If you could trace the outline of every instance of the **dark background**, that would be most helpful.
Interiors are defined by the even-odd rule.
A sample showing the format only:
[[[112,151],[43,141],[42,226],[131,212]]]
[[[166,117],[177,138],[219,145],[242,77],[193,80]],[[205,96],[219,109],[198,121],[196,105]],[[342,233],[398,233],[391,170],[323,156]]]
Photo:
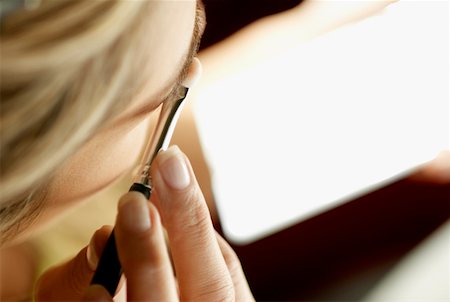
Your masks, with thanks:
[[[207,19],[207,25],[202,40],[200,49],[203,49],[216,43],[254,21],[262,17],[278,13],[293,7],[302,2],[302,0],[203,0],[205,7]]]
[[[450,217],[450,186],[427,184],[404,179],[298,224],[274,235],[246,246],[233,246],[241,261],[253,293],[258,301],[344,301],[358,301],[372,289],[380,279],[392,269],[403,257]]]

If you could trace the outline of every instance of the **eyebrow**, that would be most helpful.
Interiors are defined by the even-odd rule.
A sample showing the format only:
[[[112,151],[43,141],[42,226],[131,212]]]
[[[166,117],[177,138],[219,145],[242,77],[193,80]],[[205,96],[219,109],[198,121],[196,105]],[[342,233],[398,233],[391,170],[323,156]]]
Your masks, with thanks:
[[[182,66],[178,72],[175,80],[170,82],[166,89],[162,90],[169,92],[163,97],[164,101],[163,102],[172,97],[175,97],[181,84],[187,76],[191,65],[193,60],[196,56],[198,52],[200,46],[201,38],[205,29],[206,23],[206,18],[204,5],[202,0],[198,0],[196,3],[196,11],[194,27],[190,45],[181,65]]]
[[[140,116],[156,109],[159,105],[175,98],[179,97],[180,87],[187,76],[191,65],[198,52],[202,36],[206,26],[206,19],[205,8],[202,0],[197,0],[195,16],[194,27],[191,38],[190,44],[185,54],[180,60],[178,66],[180,66],[174,73],[155,97],[160,100],[157,106],[149,104],[143,106],[125,118],[135,117]],[[124,119],[120,119],[116,122],[120,123]]]

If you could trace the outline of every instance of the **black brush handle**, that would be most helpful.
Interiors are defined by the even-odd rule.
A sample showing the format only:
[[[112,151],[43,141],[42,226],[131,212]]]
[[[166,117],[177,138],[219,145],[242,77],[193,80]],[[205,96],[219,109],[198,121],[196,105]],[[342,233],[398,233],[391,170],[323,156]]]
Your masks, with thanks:
[[[98,265],[94,275],[91,281],[91,284],[98,284],[103,286],[109,293],[113,298],[122,274],[122,268],[118,258],[115,239],[114,230],[113,231],[108,239],[98,263]]]
[[[116,245],[115,235],[113,230],[105,246],[101,256],[99,260],[97,268],[91,281],[91,285],[96,284],[102,285],[109,293],[113,298],[115,294],[122,274],[122,268],[118,256]],[[134,183],[131,187],[129,191],[134,191],[141,192],[149,200],[151,193],[151,189],[147,186],[138,183]]]

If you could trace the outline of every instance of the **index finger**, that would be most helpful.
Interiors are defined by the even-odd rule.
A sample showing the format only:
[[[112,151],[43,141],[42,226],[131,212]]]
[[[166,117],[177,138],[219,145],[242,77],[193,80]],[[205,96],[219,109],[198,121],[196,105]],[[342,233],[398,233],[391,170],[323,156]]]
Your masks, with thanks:
[[[159,207],[169,238],[173,260],[179,284],[181,300],[194,300],[211,301],[224,300],[228,301],[234,299],[234,289],[232,281],[217,241],[207,206],[186,156],[176,147],[172,147],[165,151],[159,153],[152,167],[152,177],[156,193],[152,196]]]
[[[177,300],[177,296],[175,280],[167,251],[158,213],[156,208],[146,200],[142,194],[135,192],[129,192],[122,197],[119,203],[119,208],[115,230],[117,248],[120,261],[122,265],[127,282],[127,296],[130,301],[173,301]]]

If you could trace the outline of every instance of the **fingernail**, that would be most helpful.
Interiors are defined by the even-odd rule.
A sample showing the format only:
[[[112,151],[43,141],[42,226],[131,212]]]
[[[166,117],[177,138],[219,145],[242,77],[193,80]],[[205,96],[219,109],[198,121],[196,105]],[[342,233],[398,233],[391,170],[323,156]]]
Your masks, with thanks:
[[[148,201],[143,198],[140,193],[134,192],[129,192],[120,199],[119,206],[118,221],[125,229],[131,232],[143,232],[149,230],[151,226],[151,222],[150,218],[148,205]]]
[[[83,301],[97,301],[95,302],[102,301],[112,301],[112,300],[105,288],[99,285],[90,285],[86,290],[84,294]]]
[[[94,271],[96,270],[98,263],[98,257],[96,253],[95,244],[95,234],[94,234],[91,239],[87,248],[86,255],[88,265],[91,270]]]
[[[188,187],[190,183],[190,176],[188,168],[186,164],[185,158],[183,154],[177,146],[173,146],[165,151],[159,154],[158,164],[160,172],[165,183],[170,187],[174,189],[180,190],[184,189]]]

